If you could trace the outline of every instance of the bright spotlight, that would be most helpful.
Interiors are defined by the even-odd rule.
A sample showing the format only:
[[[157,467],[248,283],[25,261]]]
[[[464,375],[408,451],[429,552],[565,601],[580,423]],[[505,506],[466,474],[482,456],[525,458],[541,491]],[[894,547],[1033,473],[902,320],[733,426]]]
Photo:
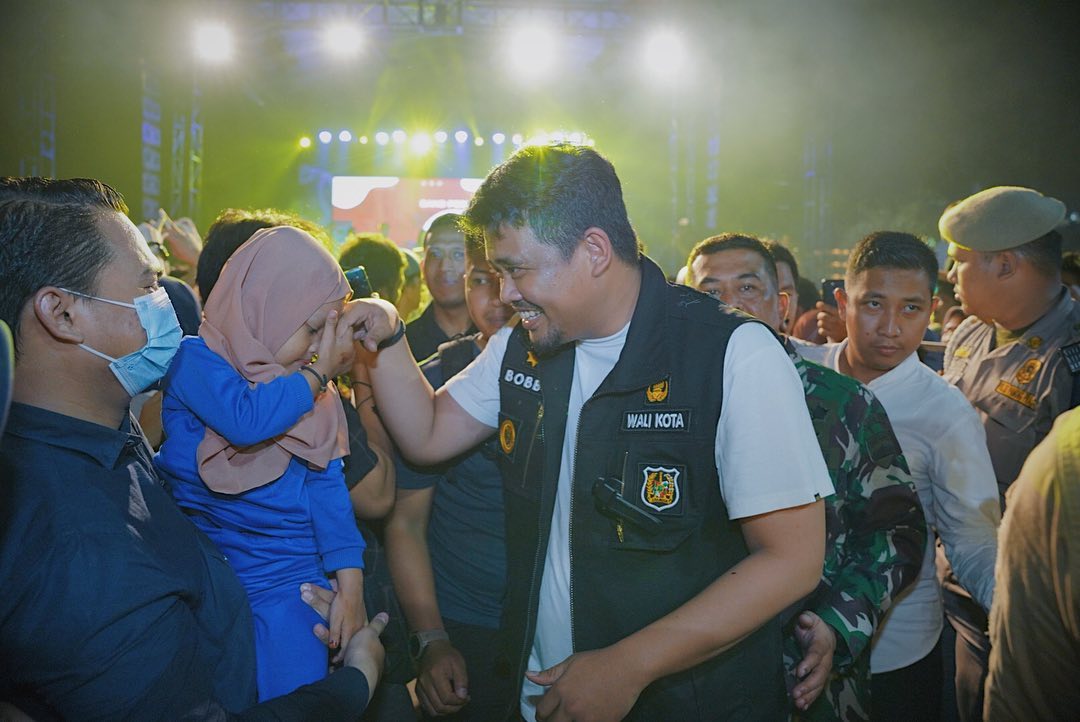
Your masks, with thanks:
[[[359,139],[359,143],[363,145],[365,145],[369,143],[369,137],[365,135],[361,135]]]
[[[469,136],[467,132],[463,130],[460,130],[455,133],[454,137],[457,143],[462,144],[467,142]]]
[[[522,145],[524,141],[524,136],[520,133],[515,133],[511,139],[512,143],[516,146]]]
[[[497,145],[501,145],[505,142],[506,138],[505,134],[501,133],[502,132],[498,132],[492,135],[492,142]]]
[[[558,55],[558,42],[554,33],[548,28],[541,25],[532,25],[519,28],[510,35],[507,47],[511,66],[515,74],[525,79],[541,79],[552,70]]]
[[[569,142],[574,145],[580,145],[583,143],[584,137],[582,133],[577,131],[570,133],[568,138]]]
[[[212,63],[223,63],[232,59],[234,50],[234,41],[231,31],[222,23],[205,23],[195,27],[194,46],[196,57],[204,61]]]
[[[404,130],[398,129],[391,134],[391,138],[395,144],[402,144],[407,140],[407,135]]]
[[[561,131],[556,131],[551,134],[550,138],[551,142],[556,143],[563,143],[566,139],[566,135]]]
[[[384,131],[378,131],[375,136],[375,140],[378,145],[383,146],[387,145],[390,139],[389,134]]]
[[[474,140],[475,145],[479,147],[484,145],[484,138],[480,136],[476,136]]]
[[[539,146],[548,145],[551,141],[547,133],[542,131],[532,136],[526,141],[526,145],[535,146]]]
[[[433,146],[433,142],[431,136],[426,133],[415,133],[410,139],[410,147],[413,152],[418,155],[422,155],[430,151]]]
[[[446,131],[439,130],[434,133],[434,139],[436,143],[442,144],[446,142],[448,138],[448,135]]]
[[[307,136],[302,136],[299,141],[299,146],[304,149],[311,147],[312,143],[312,139]]]
[[[333,137],[331,132],[327,130],[322,130],[318,135],[318,140],[323,144],[329,144]]]
[[[355,24],[347,22],[336,22],[326,26],[323,32],[323,46],[328,54],[343,59],[353,58],[358,54],[362,47],[364,39],[363,34]]]
[[[685,41],[679,33],[669,29],[657,30],[644,44],[643,62],[647,73],[656,79],[672,81],[679,79],[680,75],[688,69],[688,59]]]
[[[353,138],[352,133],[348,130],[341,130],[338,136],[339,141],[343,143],[347,143],[351,142]]]

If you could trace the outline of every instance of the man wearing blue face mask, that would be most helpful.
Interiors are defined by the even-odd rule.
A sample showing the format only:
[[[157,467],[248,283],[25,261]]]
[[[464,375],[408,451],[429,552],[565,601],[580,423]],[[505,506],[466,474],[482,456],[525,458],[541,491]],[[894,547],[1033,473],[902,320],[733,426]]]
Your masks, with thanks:
[[[386,620],[379,617],[350,640],[345,651],[347,668],[320,682],[256,707],[252,618],[244,590],[218,550],[174,505],[153,469],[145,439],[129,414],[130,397],[156,382],[165,372],[182,336],[170,303],[158,284],[160,264],[124,212],[126,208],[116,192],[99,182],[0,178],[0,318],[12,328],[15,344],[14,404],[0,446],[0,630],[0,714],[15,707],[36,719],[355,718],[366,704],[378,678],[382,652],[377,636]]]

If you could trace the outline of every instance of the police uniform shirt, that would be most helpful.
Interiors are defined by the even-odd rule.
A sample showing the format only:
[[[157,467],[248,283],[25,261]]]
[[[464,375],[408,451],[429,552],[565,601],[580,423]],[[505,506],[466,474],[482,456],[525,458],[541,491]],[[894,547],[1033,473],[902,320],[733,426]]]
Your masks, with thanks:
[[[976,409],[983,423],[1001,498],[1017,476],[1030,451],[1048,434],[1056,417],[1071,406],[1074,378],[1061,348],[1080,341],[1080,307],[1063,288],[1059,299],[1054,307],[1013,342],[994,348],[995,326],[970,316],[957,328],[946,349],[944,378],[961,390]]]
[[[715,455],[722,496],[733,520],[806,504],[834,493],[808,414],[799,377],[782,346],[760,324],[744,324],[733,332],[724,360],[723,403],[715,440]],[[553,520],[541,587],[536,631],[528,668],[545,670],[574,653],[570,637],[569,544],[569,510],[576,427],[582,404],[588,399],[619,360],[629,324],[611,337],[578,342]],[[447,383],[448,392],[465,411],[485,425],[497,428],[500,404],[499,375],[511,328],[506,326],[493,336],[477,360]],[[526,681],[522,691],[521,714],[529,721],[535,717],[535,701],[545,690]]]

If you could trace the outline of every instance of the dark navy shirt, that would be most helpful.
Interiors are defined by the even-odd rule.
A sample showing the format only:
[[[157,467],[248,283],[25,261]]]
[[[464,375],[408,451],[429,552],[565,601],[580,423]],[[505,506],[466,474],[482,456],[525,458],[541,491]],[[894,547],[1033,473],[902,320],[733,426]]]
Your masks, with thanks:
[[[14,404],[0,447],[0,590],[0,698],[13,702],[36,719],[160,719],[220,717],[249,708],[256,700],[252,619],[243,588],[219,552],[178,510],[156,476],[140,430],[127,418],[118,430],[26,405]],[[299,719],[314,713],[328,719],[337,710],[360,711],[367,700],[367,684],[361,672],[351,669],[243,714],[254,719]]]
[[[441,344],[451,340],[443,331],[436,321],[434,313],[434,302],[430,302],[419,317],[408,324],[406,328],[406,337],[413,355],[418,362],[424,361],[435,354]],[[476,332],[475,327],[471,325],[464,335],[468,335]]]
[[[436,486],[428,527],[428,543],[439,610],[444,618],[462,623],[495,629],[499,626],[506,580],[505,524],[501,474],[496,463],[493,437],[443,467],[423,469],[412,467],[398,457],[397,484],[400,489],[421,489]],[[446,382],[442,357],[435,357],[422,366],[424,374],[436,390]],[[480,350],[475,344],[462,339],[453,343],[469,343],[475,356]]]

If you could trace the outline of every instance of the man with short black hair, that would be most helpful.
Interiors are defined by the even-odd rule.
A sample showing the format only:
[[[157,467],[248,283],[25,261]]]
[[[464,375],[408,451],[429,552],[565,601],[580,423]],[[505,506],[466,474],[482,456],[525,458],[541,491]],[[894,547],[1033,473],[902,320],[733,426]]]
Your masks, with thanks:
[[[896,597],[916,580],[927,542],[926,523],[907,467],[883,406],[870,391],[855,380],[801,358],[787,338],[784,344],[802,379],[806,401],[836,492],[826,500],[826,554],[823,574],[818,589],[795,609],[804,611],[785,625],[784,661],[799,719],[855,721],[872,718],[870,691],[870,643],[876,628]],[[791,301],[779,287],[778,270],[781,261],[769,252],[781,247],[744,234],[725,233],[699,242],[690,253],[688,284],[756,317],[777,330]]]
[[[936,301],[932,294],[938,271],[935,253],[915,235],[897,232],[875,232],[859,241],[849,256],[844,289],[837,291],[839,316],[846,324],[847,339],[835,345],[797,347],[800,354],[865,383],[885,407],[908,464],[929,525],[936,529],[960,577],[975,594],[983,608],[989,608],[993,594],[997,528],[1000,519],[985,433],[977,416],[964,396],[919,361],[916,354]],[[942,669],[941,650],[942,609],[933,548],[930,544],[917,583],[891,608],[871,648],[873,716],[885,720],[935,720],[939,713]]]
[[[406,261],[398,247],[393,241],[378,233],[351,233],[337,256],[342,269],[347,271],[358,266],[364,266],[373,292],[396,305],[402,290]]]
[[[503,715],[545,719],[778,719],[786,711],[777,614],[812,590],[820,577],[824,544],[823,496],[833,493],[793,366],[769,328],[689,288],[669,285],[659,267],[643,256],[626,212],[620,183],[611,163],[590,148],[562,145],[524,147],[488,175],[473,198],[466,218],[485,238],[488,258],[501,277],[502,299],[518,312],[519,324],[496,333],[474,362],[434,393],[394,331],[401,324],[392,307],[379,301],[358,302],[354,317],[369,348],[383,345],[371,374],[379,407],[407,459],[432,464],[452,457],[497,432],[506,514],[508,574],[499,662],[509,674],[518,699]]]
[[[948,274],[964,312],[969,314],[952,335],[946,348],[944,378],[955,386],[972,402],[983,424],[1003,510],[1006,492],[1018,475],[1028,454],[1050,431],[1057,416],[1080,403],[1080,306],[1063,286],[1061,276],[1062,237],[1055,229],[1065,218],[1065,204],[1028,188],[1004,186],[984,190],[946,209],[938,224],[942,236],[949,244],[948,253],[952,263]],[[956,684],[959,713],[964,722],[981,719],[989,645],[985,610],[972,601],[967,590],[950,575],[944,576],[946,615],[956,631]]]
[[[424,235],[421,269],[425,284],[431,296],[431,301],[418,318],[407,324],[407,337],[415,359],[420,362],[434,354],[440,344],[461,335],[476,332],[470,321],[465,301],[463,276],[465,265],[465,236],[461,225],[462,217],[454,213],[446,213],[435,218]]]

